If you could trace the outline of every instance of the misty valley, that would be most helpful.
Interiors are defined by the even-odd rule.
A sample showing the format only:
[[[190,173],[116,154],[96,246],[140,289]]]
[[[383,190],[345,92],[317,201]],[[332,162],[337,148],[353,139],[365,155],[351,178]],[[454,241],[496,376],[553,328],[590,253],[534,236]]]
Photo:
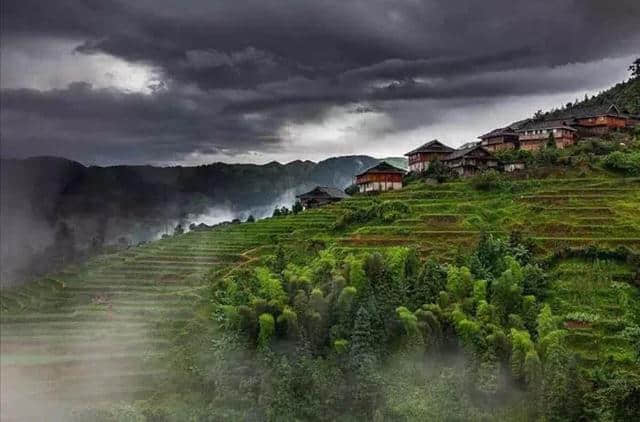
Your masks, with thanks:
[[[52,157],[43,157],[24,160],[2,160],[1,172],[2,266],[3,285],[16,284],[70,263],[80,262],[106,249],[117,250],[144,242],[161,239],[162,235],[173,234],[178,224],[187,232],[192,224],[212,226],[224,222],[271,216],[275,207],[290,206],[295,200],[295,195],[315,185],[333,185],[344,188],[352,183],[353,175],[379,161],[367,156],[332,158],[318,163],[297,161],[284,165],[273,163],[262,166],[213,164],[209,166],[158,168],[147,166],[86,167],[76,162]]]

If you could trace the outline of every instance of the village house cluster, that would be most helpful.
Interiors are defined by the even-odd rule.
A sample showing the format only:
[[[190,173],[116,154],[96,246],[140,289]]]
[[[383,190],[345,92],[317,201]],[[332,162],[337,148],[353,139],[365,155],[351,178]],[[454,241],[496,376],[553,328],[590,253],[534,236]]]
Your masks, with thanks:
[[[623,128],[640,124],[640,118],[620,110],[616,105],[610,104],[590,107],[582,107],[578,110],[570,109],[553,112],[542,117],[515,122],[505,127],[495,129],[478,137],[480,141],[468,143],[457,149],[452,148],[435,139],[405,154],[408,159],[409,172],[424,173],[433,162],[437,161],[460,176],[468,176],[493,168],[509,172],[525,168],[522,163],[502,164],[493,155],[496,151],[519,149],[531,151],[539,150],[551,142],[555,143],[556,148],[562,149],[576,143],[578,139],[591,136],[599,136]],[[401,189],[406,171],[384,161],[355,176],[355,183],[360,193],[394,190]],[[339,189],[327,187],[319,187],[298,197],[305,209],[341,200],[348,195]]]

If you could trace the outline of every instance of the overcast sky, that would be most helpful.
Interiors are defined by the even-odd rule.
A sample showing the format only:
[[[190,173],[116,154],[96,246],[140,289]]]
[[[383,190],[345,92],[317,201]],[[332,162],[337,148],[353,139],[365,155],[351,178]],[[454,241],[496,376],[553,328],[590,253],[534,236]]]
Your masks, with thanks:
[[[264,163],[272,160],[317,159],[346,154],[399,155],[435,137],[456,147],[491,129],[596,92],[628,78],[627,67],[640,52],[640,1],[636,0],[526,0],[358,0],[128,0],[2,0],[0,149],[3,157],[58,155],[89,164],[201,164],[215,161]]]

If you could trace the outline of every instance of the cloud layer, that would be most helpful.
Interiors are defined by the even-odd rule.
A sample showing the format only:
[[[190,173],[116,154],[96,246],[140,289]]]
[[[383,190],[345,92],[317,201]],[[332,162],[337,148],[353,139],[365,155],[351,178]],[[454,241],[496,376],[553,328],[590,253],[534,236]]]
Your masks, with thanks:
[[[394,2],[383,0],[264,1],[148,0],[130,1],[101,0],[41,2],[33,0],[6,0],[2,12],[2,90],[0,118],[3,156],[22,156],[42,154],[62,155],[88,163],[195,163],[218,159],[228,161],[267,161],[271,159],[316,158],[343,153],[401,154],[411,143],[436,136],[461,145],[469,137],[503,123],[531,114],[538,106],[556,106],[625,78],[627,65],[640,46],[640,3],[635,0],[621,0],[613,7],[597,0],[566,0],[550,6],[548,2],[502,0],[461,2],[405,0]]]

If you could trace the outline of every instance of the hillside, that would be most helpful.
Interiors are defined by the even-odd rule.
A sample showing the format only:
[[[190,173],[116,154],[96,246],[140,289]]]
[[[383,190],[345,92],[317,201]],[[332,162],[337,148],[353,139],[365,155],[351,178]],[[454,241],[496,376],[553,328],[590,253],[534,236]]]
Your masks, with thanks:
[[[245,218],[250,214],[260,217],[271,214],[275,206],[291,205],[295,195],[318,185],[345,187],[352,183],[354,175],[380,161],[366,155],[331,158],[317,163],[309,161],[296,161],[286,164],[274,162],[264,165],[214,163],[210,165],[194,167],[164,167],[140,166],[88,167],[62,158],[42,157],[23,160],[2,160],[0,174],[2,245],[2,283],[28,278],[30,274],[41,274],[51,268],[51,263],[64,260],[52,253],[64,249],[56,239],[63,239],[75,249],[68,254],[77,257],[88,249],[116,243],[123,237],[125,244],[156,239],[163,233],[171,233],[178,223],[188,226],[190,222],[211,224],[235,218]],[[61,236],[63,221],[71,230],[71,235]]]
[[[629,81],[619,83],[614,86],[591,97],[565,105],[560,109],[548,111],[544,116],[550,118],[561,118],[565,115],[571,115],[579,112],[584,109],[588,109],[595,106],[616,104],[622,111],[635,115],[640,114],[640,77],[636,77],[628,80]]]
[[[547,177],[509,180],[489,191],[477,190],[468,180],[432,185],[417,181],[404,189],[374,197],[360,196],[320,210],[179,235],[102,257],[25,287],[2,291],[2,415],[28,419],[43,413],[65,419],[69,408],[101,407],[100,411],[81,411],[81,417],[106,420],[139,417],[161,420],[216,419],[306,419],[329,420],[370,411],[373,416],[402,420],[421,420],[448,417],[464,420],[522,420],[535,413],[535,392],[524,381],[502,382],[513,369],[516,337],[504,337],[508,357],[490,361],[499,378],[467,385],[485,372],[473,373],[476,354],[458,329],[475,326],[467,303],[436,296],[437,304],[427,306],[410,287],[403,302],[374,286],[369,300],[389,300],[388,329],[396,333],[392,354],[378,357],[386,363],[365,383],[362,362],[377,361],[370,353],[356,351],[359,330],[374,330],[377,323],[361,325],[362,315],[327,312],[347,300],[359,303],[368,288],[354,281],[359,267],[367,277],[377,271],[408,283],[410,271],[412,250],[429,265],[448,265],[477,267],[469,257],[494,256],[487,262],[501,262],[497,251],[505,244],[491,240],[512,237],[511,245],[524,254],[518,260],[540,263],[546,282],[538,285],[533,302],[536,314],[548,305],[554,319],[549,321],[556,343],[538,343],[529,322],[508,324],[529,348],[535,345],[546,372],[564,374],[550,360],[560,345],[567,348],[573,375],[559,385],[573,393],[590,391],[594,406],[609,411],[604,387],[618,391],[616,409],[633,409],[634,392],[606,377],[619,372],[640,375],[634,332],[640,324],[640,298],[637,257],[640,251],[640,179],[619,177],[599,170],[587,175],[571,171]],[[435,339],[435,323],[442,325],[444,346],[429,346],[430,354],[410,355]],[[356,323],[349,341],[341,341],[340,324]],[[351,356],[359,356],[355,373],[344,372]],[[378,252],[388,267],[372,269]],[[334,323],[331,333],[332,343],[311,333],[326,333]],[[445,289],[453,296],[452,274],[450,267]],[[292,334],[294,316],[299,330],[308,334]],[[308,302],[301,309],[297,303],[301,294]],[[472,252],[480,240],[485,252]],[[375,385],[376,390],[361,391],[362,386]],[[435,318],[437,322],[424,323],[423,317]],[[586,384],[567,384],[572,378]],[[131,407],[131,399],[144,399]],[[377,402],[373,408],[358,406]],[[37,398],[43,406],[31,406]]]

